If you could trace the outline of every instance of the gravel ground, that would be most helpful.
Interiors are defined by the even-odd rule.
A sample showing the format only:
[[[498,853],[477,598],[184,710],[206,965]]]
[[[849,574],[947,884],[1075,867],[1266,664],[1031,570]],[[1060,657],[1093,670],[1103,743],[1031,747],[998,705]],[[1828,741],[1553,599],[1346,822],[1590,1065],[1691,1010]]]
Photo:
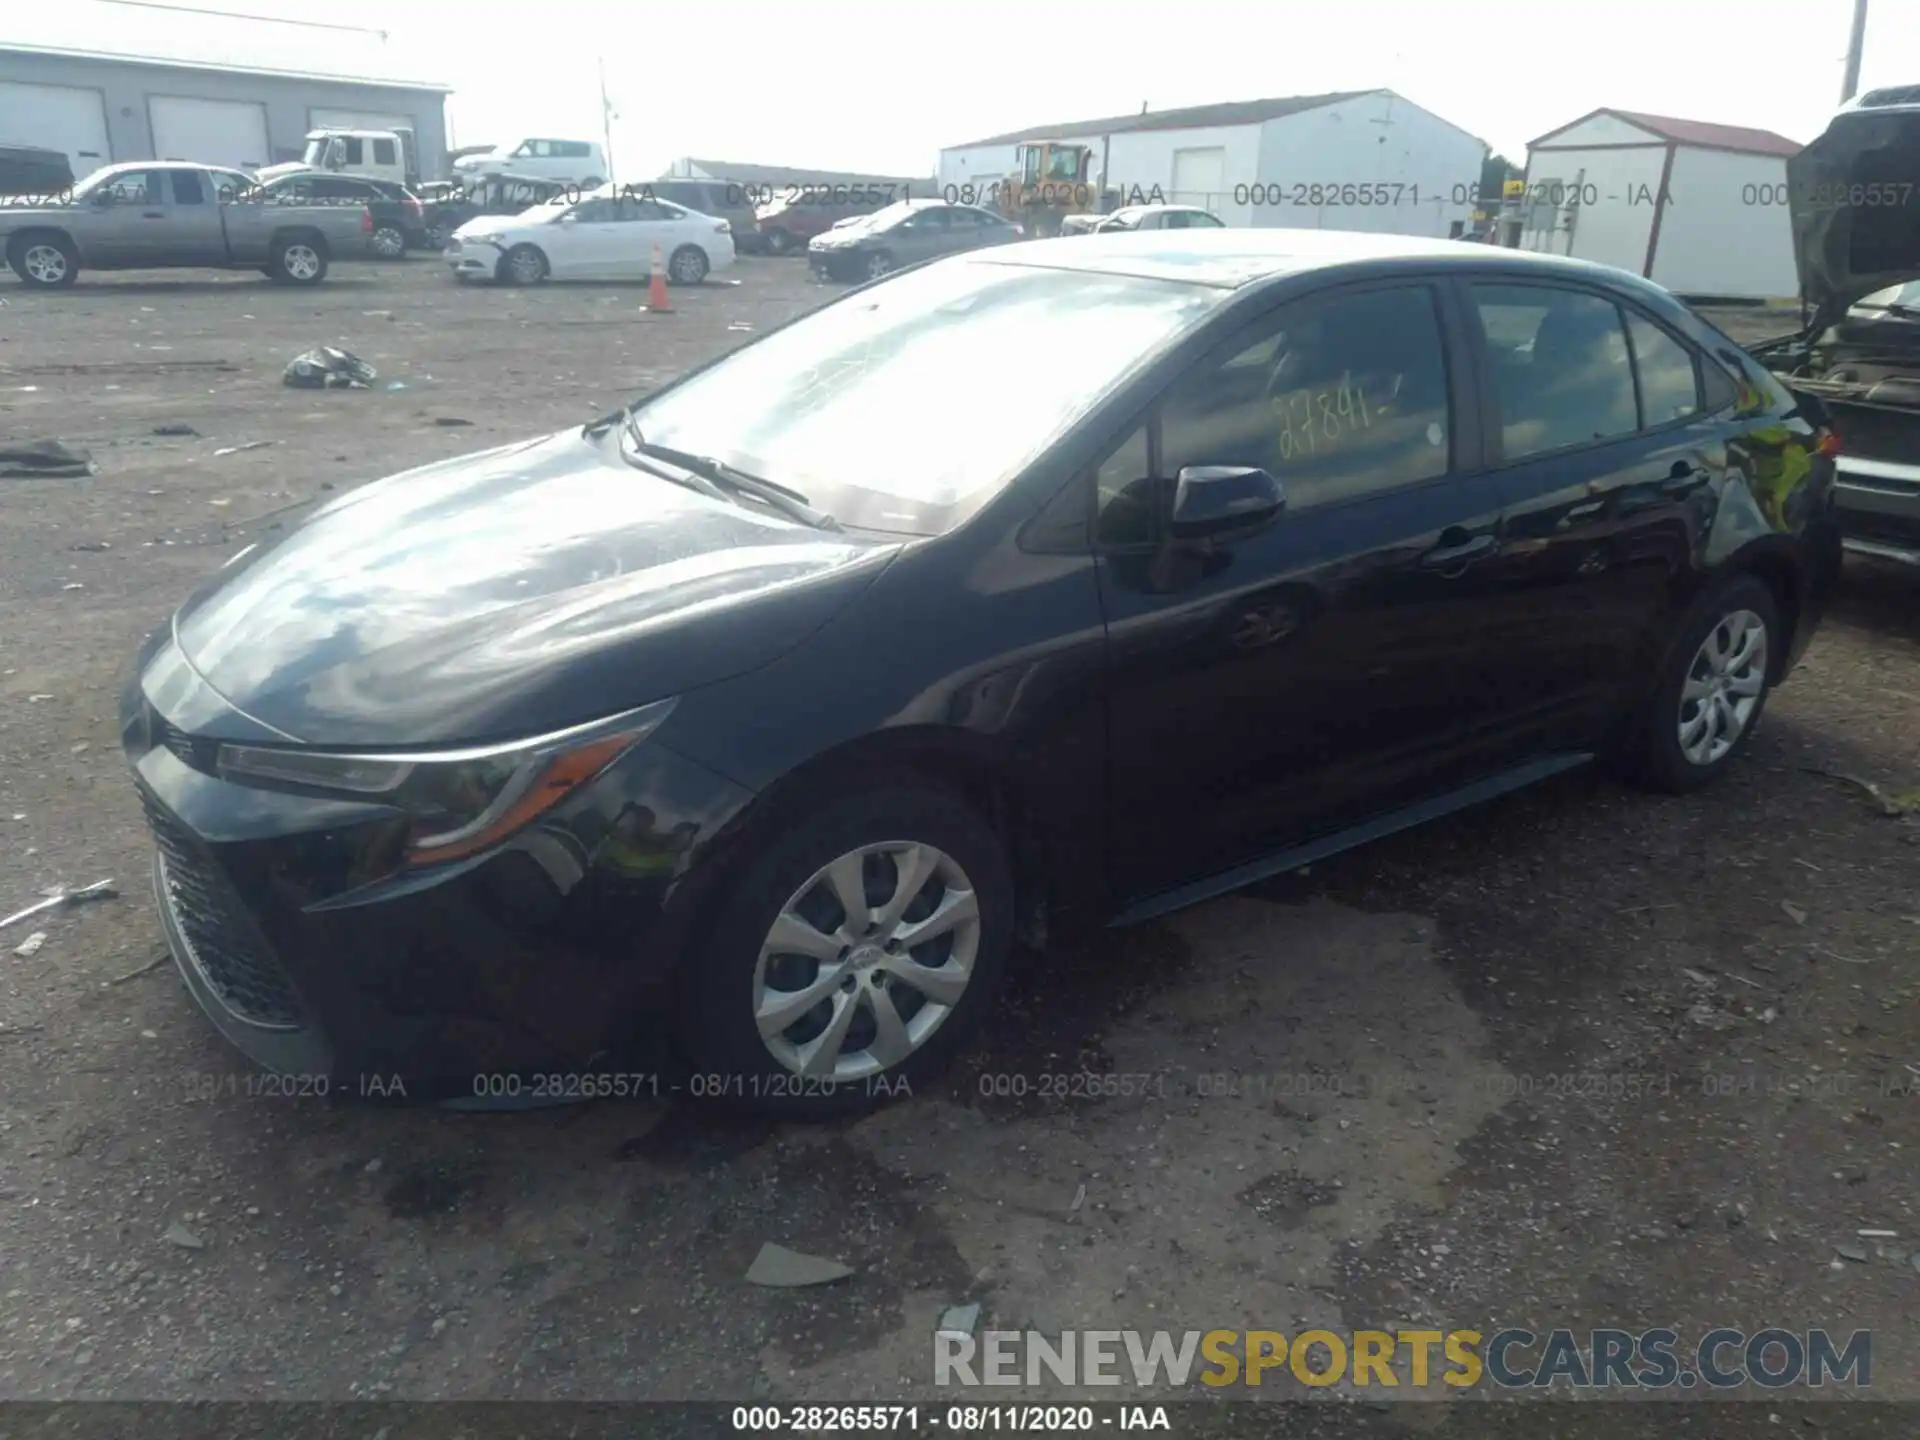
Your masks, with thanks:
[[[115,741],[114,695],[137,639],[226,558],[329,494],[408,466],[579,422],[818,301],[797,264],[748,262],[651,317],[628,286],[468,290],[423,260],[347,267],[310,293],[243,276],[97,276],[58,296],[0,284],[0,429],[92,449],[99,477],[0,484],[0,913],[58,886],[115,878],[122,897],[10,928],[0,949],[0,1399],[952,1399],[932,1389],[930,1334],[943,1307],[977,1299],[993,1328],[1599,1327],[1873,1329],[1875,1396],[1920,1399],[1920,1187],[1916,1187],[1920,821],[1884,815],[1848,774],[1900,792],[1920,782],[1920,583],[1894,569],[1851,563],[1838,607],[1730,782],[1703,797],[1658,800],[1581,773],[1276,883],[1025,966],[981,1047],[937,1088],[861,1121],[811,1128],[731,1124],[651,1101],[503,1117],[247,1096],[243,1065],[193,1009],[169,966],[145,886],[147,841]],[[343,344],[380,369],[372,392],[287,391],[280,367],[313,343]],[[761,1290],[742,1277],[764,1241],[845,1261],[854,1277],[818,1290]],[[1133,1095],[1046,1094],[1047,1076],[1149,1076]],[[1526,1417],[1447,1424],[1449,1434],[1562,1433]],[[1898,1434],[1916,1412],[1873,1406]]]

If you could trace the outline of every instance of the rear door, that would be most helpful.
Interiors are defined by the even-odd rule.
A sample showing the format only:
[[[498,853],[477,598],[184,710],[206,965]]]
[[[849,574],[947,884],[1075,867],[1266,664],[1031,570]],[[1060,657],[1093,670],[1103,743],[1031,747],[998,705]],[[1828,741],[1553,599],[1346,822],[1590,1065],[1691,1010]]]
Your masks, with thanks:
[[[1729,463],[1722,413],[1733,398],[1724,376],[1710,397],[1703,389],[1701,359],[1683,339],[1608,289],[1500,281],[1462,284],[1463,303],[1486,382],[1488,451],[1508,503],[1507,544],[1493,572],[1513,602],[1502,610],[1501,642],[1527,657],[1508,702],[1527,717],[1532,744],[1548,750],[1592,745],[1647,674],[1678,582],[1691,563],[1693,526]]]
[[[214,186],[219,177],[194,169],[176,169],[167,172],[171,205],[169,247],[178,258],[192,264],[215,265],[224,263],[228,255],[218,196]]]
[[[1129,900],[1232,869],[1259,856],[1480,777],[1508,760],[1497,668],[1509,660],[1482,643],[1497,603],[1482,578],[1498,548],[1499,487],[1478,468],[1477,413],[1470,368],[1448,288],[1439,282],[1396,280],[1295,300],[1250,324],[1179,380],[1095,474],[1099,576],[1109,630],[1114,884]],[[1287,490],[1286,513],[1266,530],[1227,545],[1178,544],[1166,535],[1165,521],[1180,469],[1197,464],[1268,468]]]
[[[945,254],[952,248],[951,207],[929,206],[914,212],[892,228],[882,243],[893,252],[896,264],[903,265]]]
[[[103,205],[87,218],[83,227],[83,258],[91,265],[119,268],[132,268],[155,263],[163,253],[169,230],[170,207],[165,170],[156,168],[124,171],[104,187]]]

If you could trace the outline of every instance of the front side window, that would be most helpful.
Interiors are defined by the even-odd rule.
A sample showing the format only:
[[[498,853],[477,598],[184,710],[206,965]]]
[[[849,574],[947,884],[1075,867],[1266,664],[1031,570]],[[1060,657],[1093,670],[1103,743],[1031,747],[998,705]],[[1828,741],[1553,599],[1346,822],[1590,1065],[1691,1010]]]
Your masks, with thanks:
[[[1290,304],[1229,355],[1176,385],[1161,409],[1161,477],[1169,480],[1187,465],[1257,466],[1278,477],[1287,492],[1289,510],[1339,502],[1440,477],[1450,469],[1450,393],[1440,324],[1431,289],[1413,285],[1325,296]]]
[[[362,165],[363,161],[363,145],[361,139],[357,137],[346,137],[343,142],[344,152],[344,164],[349,167]]]
[[[1612,302],[1588,293],[1545,286],[1476,284],[1472,288],[1488,349],[1493,385],[1500,409],[1505,458],[1512,460],[1632,434],[1639,427],[1633,376],[1622,314]]]
[[[1130,277],[961,263],[905,273],[821,309],[729,357],[638,409],[636,421],[648,441],[714,457],[799,491],[847,525],[905,534],[942,534],[981,506],[1085,415],[1137,362],[1210,314],[1224,295],[1207,287]],[[991,423],[955,423],[955,416],[992,416]]]

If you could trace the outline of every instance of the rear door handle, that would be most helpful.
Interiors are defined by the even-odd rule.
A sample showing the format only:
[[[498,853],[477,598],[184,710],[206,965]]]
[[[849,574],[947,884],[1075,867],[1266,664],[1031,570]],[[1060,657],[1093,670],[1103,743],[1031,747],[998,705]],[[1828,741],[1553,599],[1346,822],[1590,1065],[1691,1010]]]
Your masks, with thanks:
[[[1448,570],[1461,568],[1489,555],[1496,549],[1497,541],[1493,535],[1483,533],[1458,543],[1437,546],[1421,555],[1420,564],[1427,569]]]

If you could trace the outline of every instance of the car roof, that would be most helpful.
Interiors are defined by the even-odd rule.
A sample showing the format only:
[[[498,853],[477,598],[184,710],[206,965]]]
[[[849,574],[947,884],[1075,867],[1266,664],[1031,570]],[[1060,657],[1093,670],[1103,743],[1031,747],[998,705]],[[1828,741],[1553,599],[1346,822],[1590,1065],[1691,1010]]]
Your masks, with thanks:
[[[1405,268],[1395,262],[1462,263],[1511,272],[1515,278],[1637,279],[1617,269],[1584,261],[1459,241],[1361,232],[1232,228],[1224,229],[1096,232],[1083,236],[1017,242],[960,258],[968,263],[1021,265],[1173,280],[1231,290],[1288,275],[1377,261],[1385,268]]]

